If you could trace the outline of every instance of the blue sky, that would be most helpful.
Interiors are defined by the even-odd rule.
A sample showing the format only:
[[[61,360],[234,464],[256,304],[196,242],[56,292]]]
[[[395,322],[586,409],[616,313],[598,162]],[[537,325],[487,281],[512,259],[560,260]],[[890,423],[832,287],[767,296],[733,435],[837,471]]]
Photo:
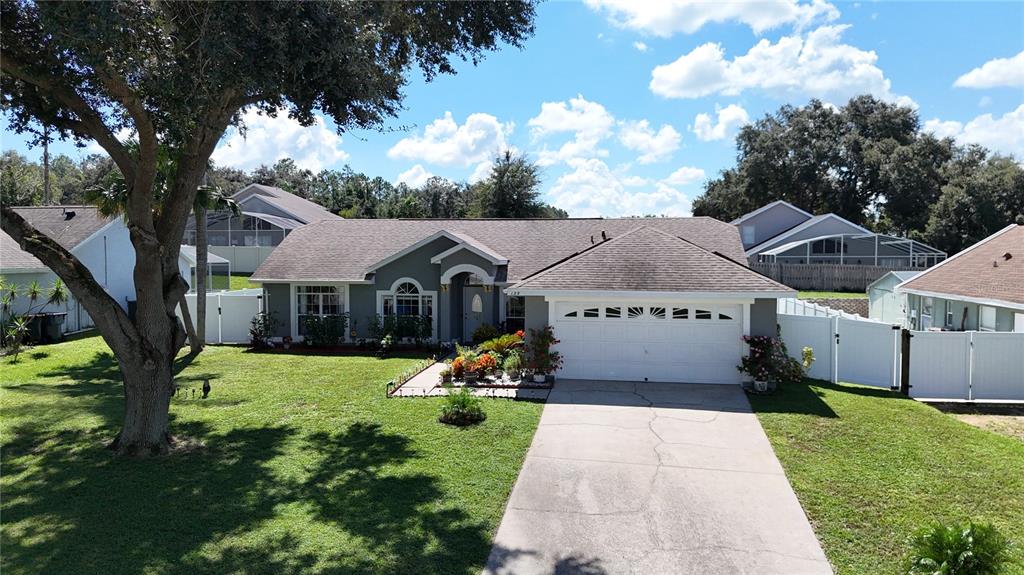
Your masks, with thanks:
[[[788,103],[802,106],[813,96],[838,105],[857,93],[867,93],[916,106],[926,129],[967,142],[977,142],[1024,159],[1024,3],[794,2],[789,0],[713,3],[589,0],[585,3],[549,2],[538,7],[537,34],[520,50],[509,48],[489,55],[479,66],[461,65],[458,74],[426,83],[414,76],[406,90],[405,110],[388,125],[394,132],[355,131],[336,136],[330,122],[304,129],[289,120],[247,116],[247,138],[229,131],[213,159],[248,170],[286,155],[313,170],[351,165],[355,170],[415,185],[430,175],[471,181],[487,171],[487,159],[508,146],[526,153],[543,165],[545,200],[569,211],[572,216],[660,214],[685,215],[704,181],[735,162],[734,132],[743,124]],[[22,137],[4,130],[3,149],[14,148],[35,159],[41,152],[27,149]],[[53,151],[81,155],[71,144],[59,143]]]

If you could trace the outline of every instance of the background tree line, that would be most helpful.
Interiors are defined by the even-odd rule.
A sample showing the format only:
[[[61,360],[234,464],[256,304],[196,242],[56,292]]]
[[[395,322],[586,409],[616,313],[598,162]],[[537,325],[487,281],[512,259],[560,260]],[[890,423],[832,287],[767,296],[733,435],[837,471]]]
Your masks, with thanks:
[[[737,137],[737,164],[705,184],[704,193],[694,200],[693,213],[729,221],[775,200],[785,200],[812,213],[833,213],[877,231],[921,240],[953,254],[1015,221],[1024,222],[1024,170],[1014,157],[994,154],[979,145],[958,146],[952,138],[940,139],[923,131],[915,109],[884,102],[870,96],[859,96],[838,109],[813,99],[806,107],[786,106],[742,128]]]
[[[299,168],[292,159],[281,159],[272,166],[262,166],[250,172],[228,167],[211,166],[207,175],[209,184],[219,188],[229,195],[252,183],[275,186],[320,204],[345,218],[481,218],[568,217],[565,211],[539,201],[540,168],[525,156],[506,152],[497,156],[489,176],[472,184],[433,177],[416,188],[357,172],[347,165],[342,170],[323,170],[317,173]],[[104,155],[90,155],[78,161],[61,154],[51,161],[50,172],[53,201],[64,204],[94,203],[89,188],[107,188],[118,175],[112,162]],[[43,202],[43,166],[9,149],[0,156],[0,196],[6,205],[37,205]]]

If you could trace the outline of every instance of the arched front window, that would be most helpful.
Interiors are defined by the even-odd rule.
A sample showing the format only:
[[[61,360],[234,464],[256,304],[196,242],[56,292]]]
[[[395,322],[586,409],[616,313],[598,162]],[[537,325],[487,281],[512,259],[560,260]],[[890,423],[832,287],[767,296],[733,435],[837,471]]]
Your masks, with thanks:
[[[400,318],[427,318],[432,320],[435,302],[433,293],[423,293],[416,284],[411,281],[402,281],[395,285],[393,291],[382,293],[382,313],[384,317],[396,316]],[[403,332],[412,330],[411,325],[403,323],[399,326],[400,336],[412,335]]]

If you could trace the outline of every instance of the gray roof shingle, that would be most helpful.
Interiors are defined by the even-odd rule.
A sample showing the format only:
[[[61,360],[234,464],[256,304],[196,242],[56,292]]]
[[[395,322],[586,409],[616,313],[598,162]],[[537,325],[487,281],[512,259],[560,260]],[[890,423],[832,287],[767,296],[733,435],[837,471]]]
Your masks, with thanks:
[[[255,195],[267,202],[293,215],[305,224],[325,220],[337,220],[341,218],[318,204],[276,187],[259,184],[250,184],[232,196],[237,202],[242,203],[244,199]]]
[[[98,209],[92,206],[69,205],[61,206],[15,207],[16,211],[37,229],[58,242],[61,246],[70,251],[114,219],[100,214]],[[29,253],[22,250],[15,240],[5,233],[0,233],[0,269],[47,269],[43,263]]]
[[[666,292],[774,292],[793,290],[753,271],[744,265],[715,254],[686,240],[654,227],[642,226],[600,244],[593,248],[519,282],[511,289],[568,290],[599,290],[619,292],[647,291]]]
[[[591,247],[602,239],[602,232],[613,238],[641,226],[656,228],[738,261],[745,259],[737,228],[712,218],[693,217],[689,218],[557,219],[431,220],[341,219],[310,224],[291,232],[255,272],[254,279],[291,281],[300,280],[356,281],[364,279],[368,267],[441,230],[472,237],[476,243],[508,259],[508,281],[517,281]]]

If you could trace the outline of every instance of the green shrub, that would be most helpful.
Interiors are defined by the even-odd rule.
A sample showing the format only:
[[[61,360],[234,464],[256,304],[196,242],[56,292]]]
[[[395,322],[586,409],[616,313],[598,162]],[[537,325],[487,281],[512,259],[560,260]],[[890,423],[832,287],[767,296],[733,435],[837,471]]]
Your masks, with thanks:
[[[480,349],[485,352],[491,353],[503,359],[508,356],[512,350],[522,347],[523,343],[523,337],[516,334],[505,334],[498,337],[485,341],[480,345]]]
[[[269,347],[269,341],[272,336],[274,331],[280,326],[280,321],[277,320],[275,312],[268,313],[264,312],[259,312],[251,321],[249,333],[251,342],[250,345],[253,349],[264,349]]]
[[[455,392],[451,386],[446,386],[448,393],[444,398],[439,419],[442,423],[459,426],[471,425],[486,420],[486,415],[482,407],[482,402],[480,398],[473,395],[468,388],[464,387]]]
[[[306,316],[304,319],[304,337],[307,344],[313,347],[325,347],[337,345],[344,339],[345,330],[347,322],[347,317],[338,315],[340,316]]]
[[[482,324],[472,333],[473,342],[478,344],[498,337],[501,334],[495,326],[488,324]]]
[[[911,551],[908,563],[908,572],[913,575],[996,575],[1002,572],[1004,566],[1009,562],[1010,542],[990,524],[976,524],[972,522],[966,526],[937,524],[921,531],[911,539]]]
[[[521,375],[525,364],[525,361],[521,352],[516,349],[512,349],[505,358],[502,364],[502,369],[512,377],[515,377]]]

